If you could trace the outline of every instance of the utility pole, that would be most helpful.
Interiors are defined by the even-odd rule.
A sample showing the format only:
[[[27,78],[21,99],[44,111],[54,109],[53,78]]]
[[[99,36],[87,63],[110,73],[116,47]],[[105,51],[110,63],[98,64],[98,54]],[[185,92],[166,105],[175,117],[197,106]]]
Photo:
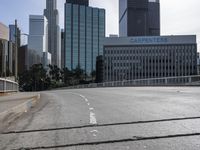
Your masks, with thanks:
[[[18,75],[18,39],[17,26],[17,20],[15,20],[15,80],[17,83],[18,77],[17,79]]]

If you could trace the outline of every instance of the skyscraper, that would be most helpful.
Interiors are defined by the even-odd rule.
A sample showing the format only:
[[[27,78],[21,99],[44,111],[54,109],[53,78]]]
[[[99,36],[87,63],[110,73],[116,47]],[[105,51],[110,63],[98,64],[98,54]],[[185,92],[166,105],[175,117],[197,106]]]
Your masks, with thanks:
[[[15,29],[16,29],[15,25],[9,25],[9,41],[13,43],[15,43],[16,36],[15,33],[16,33]],[[19,28],[17,26],[17,44],[19,45],[17,45],[19,49],[21,41],[20,35],[21,37],[21,32]]]
[[[61,51],[60,40],[61,36],[60,35],[59,18],[59,14],[57,8],[57,0],[46,0],[46,9],[44,11],[44,17],[45,15],[48,21],[48,52],[52,54],[52,65],[58,65],[56,66],[61,67]]]
[[[28,67],[30,67],[34,64],[42,63],[43,52],[47,52],[48,48],[47,42],[48,33],[47,28],[48,30],[47,21],[47,20],[45,16],[39,15],[30,15],[29,20],[29,28],[28,45],[28,56],[29,62]]]
[[[64,65],[65,59],[65,54],[64,43],[65,39],[64,36],[65,38],[64,32],[65,34],[64,29],[61,29],[61,68],[64,68],[66,66]]]
[[[103,9],[93,8],[88,6],[88,1],[81,1],[76,0],[72,1],[73,0],[67,0],[65,6],[65,67],[66,67],[70,70],[72,70],[78,67],[79,67],[84,70],[87,75],[90,76],[92,72],[96,70],[96,57],[103,54],[103,43],[102,43],[105,36],[105,10]]]
[[[148,31],[148,35],[153,36],[159,36],[160,34],[160,5],[159,0],[149,0],[148,7],[148,22],[149,26]]]
[[[119,0],[119,35],[122,36],[147,36],[160,35],[160,7],[159,0]]]

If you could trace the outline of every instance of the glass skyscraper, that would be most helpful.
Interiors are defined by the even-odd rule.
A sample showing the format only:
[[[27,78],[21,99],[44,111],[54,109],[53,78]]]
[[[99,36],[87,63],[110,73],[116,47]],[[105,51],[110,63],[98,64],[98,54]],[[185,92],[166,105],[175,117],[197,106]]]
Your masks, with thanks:
[[[96,69],[96,57],[100,55],[103,55],[103,44],[102,42],[105,36],[105,10],[103,9],[93,8],[88,6],[88,1],[86,0],[81,3],[78,1],[67,0],[65,4],[65,67],[66,67],[70,70],[72,70],[78,67],[79,67],[84,70],[87,75],[90,76],[91,72],[95,71]]]
[[[133,36],[159,36],[160,34],[160,5],[159,0],[119,0],[119,33],[120,37]]]

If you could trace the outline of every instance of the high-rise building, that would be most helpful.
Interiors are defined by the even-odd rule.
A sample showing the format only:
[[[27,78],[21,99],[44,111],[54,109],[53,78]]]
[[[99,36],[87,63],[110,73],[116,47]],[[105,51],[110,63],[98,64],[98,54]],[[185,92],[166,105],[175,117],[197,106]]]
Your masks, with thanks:
[[[159,0],[149,0],[148,7],[148,35],[151,36],[159,36],[160,34],[160,4]]]
[[[50,53],[48,52],[43,52],[43,54],[42,63],[45,69],[48,69],[48,65],[49,65],[53,64],[51,62],[51,57],[52,57]]]
[[[65,37],[64,32],[65,34],[64,29],[62,29],[61,32],[61,68],[64,68],[65,58],[65,54],[64,49],[65,51],[64,46],[64,35]]]
[[[48,35],[48,31],[47,20],[45,16],[39,15],[30,15],[29,20],[29,28],[28,45],[28,56],[29,62],[28,67],[30,67],[34,64],[42,63],[43,52],[47,52],[48,48],[48,44],[47,46],[48,40],[47,42]]]
[[[60,35],[59,18],[59,14],[57,8],[57,0],[46,0],[46,9],[44,11],[44,17],[45,15],[48,21],[48,52],[51,53],[52,57],[52,65],[58,65],[56,66],[61,67],[61,51],[60,40],[61,36]]]
[[[16,26],[14,25],[9,25],[9,40],[10,42],[15,43],[16,39],[16,35],[17,37],[17,44],[19,49],[21,41],[20,35],[21,37],[21,32],[19,28],[17,26],[17,36],[16,34],[16,30],[15,32]]]
[[[0,77],[2,77],[13,76],[15,72],[16,68],[15,67],[16,61],[16,57],[15,44],[9,41],[9,28],[5,25],[1,23],[0,24]]]
[[[103,44],[102,42],[105,36],[105,10],[103,9],[93,8],[88,6],[88,1],[83,1],[81,2],[77,0],[75,0],[71,4],[72,0],[67,0],[65,4],[65,67],[66,67],[70,70],[72,70],[78,67],[79,67],[84,70],[87,75],[87,76],[91,76],[91,73],[96,70],[96,57],[103,54]]]
[[[16,39],[17,41],[17,64],[16,68],[17,66],[16,74],[21,73],[22,73],[23,68],[26,68],[24,67],[25,65],[25,59],[27,58],[23,57],[25,52],[24,46],[23,48],[20,47],[21,43],[21,32],[19,28],[19,26],[18,28],[15,24],[11,24],[10,26],[9,24],[9,41],[16,44]],[[10,49],[11,54],[12,53],[12,49]]]
[[[24,71],[28,69],[27,66],[28,59],[27,61],[28,55],[28,45],[24,45],[20,47],[18,51],[18,73],[20,74],[24,72]]]
[[[132,36],[159,36],[160,34],[160,5],[159,0],[119,0],[119,34],[121,37]]]

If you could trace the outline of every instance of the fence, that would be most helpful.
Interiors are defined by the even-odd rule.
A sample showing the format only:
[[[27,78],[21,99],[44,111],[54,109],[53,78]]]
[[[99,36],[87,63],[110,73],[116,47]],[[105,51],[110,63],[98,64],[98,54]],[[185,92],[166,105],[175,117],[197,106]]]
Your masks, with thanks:
[[[200,75],[197,75],[193,76],[188,76],[170,77],[159,78],[141,79],[134,80],[116,81],[111,82],[97,83],[87,84],[74,86],[70,86],[65,88],[66,89],[86,88],[90,88],[105,87],[116,87],[133,86],[185,86],[200,85]]]
[[[0,93],[13,92],[17,92],[18,91],[18,87],[20,87],[17,85],[19,84],[13,81],[1,78],[0,79]]]

